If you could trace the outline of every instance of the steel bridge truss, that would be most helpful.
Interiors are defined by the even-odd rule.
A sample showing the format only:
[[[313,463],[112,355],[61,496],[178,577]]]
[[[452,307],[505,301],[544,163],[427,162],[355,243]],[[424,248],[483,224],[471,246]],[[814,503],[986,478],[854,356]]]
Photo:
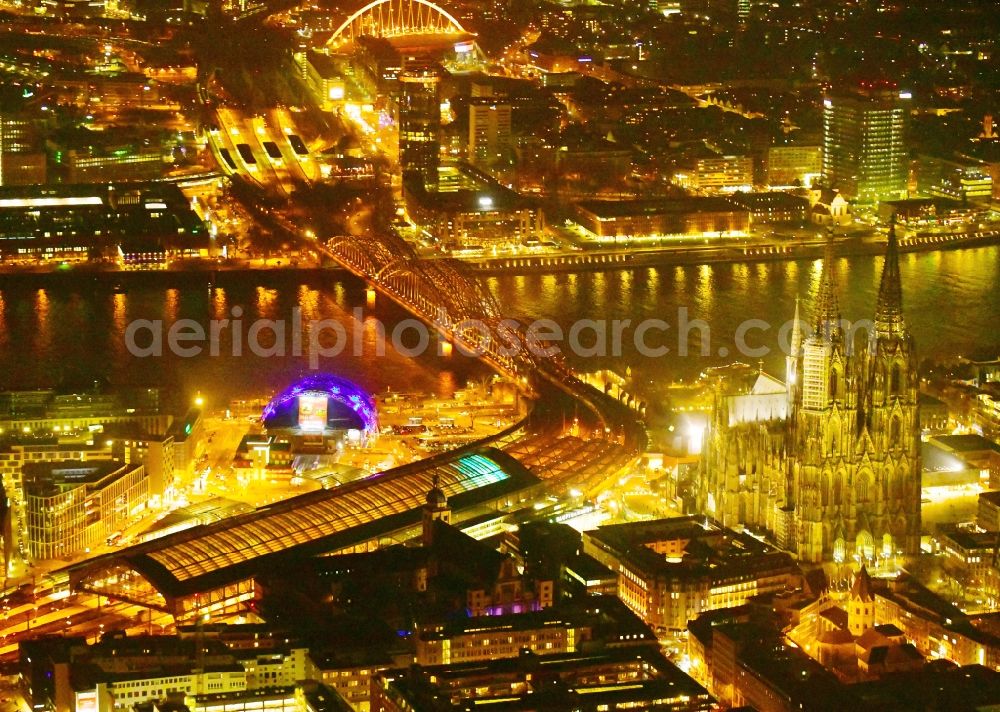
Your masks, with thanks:
[[[336,261],[433,327],[451,343],[468,353],[479,356],[505,375],[525,381],[537,365],[537,360],[514,322],[505,320],[494,297],[482,283],[465,272],[458,261],[449,259],[421,260],[406,242],[394,235],[376,237],[338,236],[327,242],[326,247]]]

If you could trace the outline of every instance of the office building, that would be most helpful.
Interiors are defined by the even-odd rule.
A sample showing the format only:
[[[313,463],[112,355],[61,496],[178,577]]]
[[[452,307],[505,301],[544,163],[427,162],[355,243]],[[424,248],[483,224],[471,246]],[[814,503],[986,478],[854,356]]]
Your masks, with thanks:
[[[472,98],[469,108],[469,127],[468,154],[470,162],[485,169],[511,158],[512,145],[511,132],[511,107],[509,103],[498,102],[488,98]]]
[[[536,201],[518,194],[467,163],[436,169],[437,181],[435,190],[428,189],[428,185],[416,171],[405,174],[403,182],[403,194],[409,216],[447,250],[455,252],[480,253],[495,247],[521,244],[541,233],[542,216]]]
[[[569,601],[537,611],[515,614],[454,619],[420,626],[416,638],[416,662],[421,665],[456,664],[518,656],[524,649],[542,655],[573,653],[598,647],[621,647],[647,645],[656,638],[651,629],[617,598],[612,596],[590,596]]]
[[[684,630],[689,620],[706,611],[741,605],[753,596],[793,589],[800,583],[800,571],[789,554],[777,550],[748,535],[729,530],[706,518],[691,516],[601,527],[583,534],[584,552],[611,569],[619,572],[618,597],[633,611],[659,633],[669,630]]]
[[[208,256],[212,243],[207,229],[179,188],[171,184],[149,183],[0,188],[0,255],[22,260],[60,259],[64,260],[113,259],[130,264],[133,260],[140,262],[149,254],[157,254],[160,261],[172,258]]]
[[[936,186],[932,187],[931,191],[932,195],[955,198],[964,201],[972,201],[989,202],[993,195],[993,177],[982,168],[973,166],[956,168],[947,173]]]
[[[328,54],[309,50],[304,55],[305,79],[307,85],[322,110],[331,111],[343,105],[346,98],[345,68],[341,63],[339,57],[334,57]]]
[[[745,155],[708,155],[693,158],[675,174],[674,179],[679,186],[706,194],[751,190],[753,185],[753,158]]]
[[[799,145],[793,144],[772,146],[768,149],[767,158],[767,178],[769,186],[773,188],[798,185],[808,187],[822,174],[822,160],[823,150],[821,145]]]
[[[197,635],[111,635],[91,644],[79,638],[49,636],[22,643],[20,651],[20,675],[33,708],[65,712],[88,709],[97,712],[120,712],[145,709],[141,706],[185,703],[190,711],[217,712],[238,710],[242,712],[307,712],[308,708],[295,700],[315,689],[316,670],[306,649],[286,643],[276,645],[270,632],[258,630],[253,637],[258,647],[242,647],[233,637],[202,626]]]
[[[137,142],[116,146],[106,146],[94,145],[77,148],[56,149],[53,153],[55,168],[63,172],[67,184],[98,183],[153,180],[161,177],[166,169],[163,148],[158,144]]]
[[[22,474],[24,492],[28,556],[33,560],[67,558],[103,544],[109,537],[125,526],[133,514],[146,506],[149,498],[148,482],[142,465],[129,465],[116,461],[86,463],[67,461],[63,462],[33,462],[26,465]]]
[[[518,657],[471,663],[394,669],[381,672],[373,681],[371,712],[438,712],[485,708],[517,712],[540,710],[586,709],[601,710],[625,709],[682,712],[713,709],[714,702],[705,689],[667,660],[654,644],[639,648],[608,649],[600,652],[540,656],[526,651]]]
[[[43,14],[65,19],[72,18],[99,18],[104,16],[105,10],[105,0],[41,0],[37,7]]]
[[[777,191],[768,192],[737,192],[728,200],[735,205],[750,211],[752,221],[754,225],[759,224],[792,223],[801,224],[807,221],[810,207],[808,199],[788,193]]]
[[[401,93],[399,101],[399,164],[404,175],[412,173],[418,175],[425,186],[431,189],[437,186],[440,148],[441,121],[440,98],[440,70],[435,66],[410,67],[399,74]]]
[[[985,164],[981,161],[964,159],[957,157],[944,157],[932,155],[919,155],[915,162],[917,188],[922,195],[953,199],[965,204],[971,202],[989,203],[993,196],[994,180]]]
[[[598,241],[616,241],[623,239],[702,237],[717,237],[748,234],[750,227],[750,210],[722,198],[708,197],[693,198],[630,200],[615,201],[597,200],[583,201],[575,205],[576,222],[588,233],[586,237]]]
[[[105,110],[146,107],[152,108],[177,105],[161,97],[158,84],[143,74],[128,72],[121,72],[113,75],[91,75],[80,78],[72,77],[64,77],[53,83],[54,100],[87,109],[100,104]]]
[[[909,114],[909,94],[904,92],[870,91],[851,93],[835,93],[824,98],[823,123],[823,177],[828,186],[840,191],[850,198],[863,203],[869,203],[906,197],[909,172],[907,137]]]
[[[4,435],[0,447],[0,480],[10,500],[11,545],[25,558],[37,557],[39,550],[30,552],[27,507],[28,479],[38,479],[30,471],[31,466],[74,467],[88,468],[79,478],[85,480],[96,472],[113,471],[112,463],[117,462],[117,467],[143,465],[146,491],[151,498],[161,497],[173,481],[173,443],[164,434],[173,417],[161,409],[158,389],[140,389],[113,392],[87,391],[61,393],[51,390],[0,392],[0,430]],[[70,488],[74,476],[68,478],[62,489]],[[40,496],[36,486],[31,492],[32,496]],[[41,541],[36,531],[35,540]]]
[[[9,117],[0,116],[0,186],[27,185],[34,185],[46,183],[46,157],[41,148],[33,127],[30,121]]]

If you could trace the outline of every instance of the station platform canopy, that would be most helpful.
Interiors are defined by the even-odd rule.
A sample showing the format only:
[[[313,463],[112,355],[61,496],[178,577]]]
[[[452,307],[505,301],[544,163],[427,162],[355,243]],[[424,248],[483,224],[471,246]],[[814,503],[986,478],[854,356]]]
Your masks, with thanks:
[[[255,573],[278,557],[314,556],[342,550],[411,528],[420,522],[422,505],[435,480],[448,498],[454,512],[485,506],[513,505],[540,481],[515,459],[496,448],[487,447],[456,453],[446,453],[326,490],[314,491],[215,523],[189,529],[67,567],[71,587],[172,612],[177,610],[177,600],[219,590],[252,579]]]

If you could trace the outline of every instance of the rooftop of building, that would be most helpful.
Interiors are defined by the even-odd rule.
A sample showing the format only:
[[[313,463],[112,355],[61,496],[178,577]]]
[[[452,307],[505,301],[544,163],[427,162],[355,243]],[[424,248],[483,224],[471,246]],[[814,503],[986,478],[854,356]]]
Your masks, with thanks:
[[[94,208],[123,207],[142,209],[152,205],[158,207],[162,203],[167,208],[176,210],[187,209],[190,203],[180,189],[172,183],[154,182],[138,182],[132,183],[35,185],[29,186],[0,186],[0,209],[75,208],[89,207]]]
[[[48,389],[0,391],[0,417],[41,419],[69,414],[76,416],[83,410],[109,414],[116,413],[126,415],[159,412],[161,401],[159,388],[112,389],[108,384],[100,382],[86,384],[67,384],[58,388]],[[1,197],[5,189],[0,189]]]
[[[905,635],[903,631],[893,624],[881,624],[874,626],[873,630],[886,637],[893,638],[903,637]]]
[[[952,524],[938,524],[938,536],[949,541],[966,552],[978,550],[992,550],[997,543],[998,532],[982,531],[976,530]]]
[[[847,612],[842,608],[838,606],[832,606],[819,613],[820,617],[827,621],[837,629],[847,629],[849,624]]]
[[[939,444],[954,452],[962,453],[967,455],[989,451],[1000,453],[1000,444],[979,434],[969,433],[970,434],[948,435],[935,436],[931,441]]]
[[[904,640],[904,633],[894,626],[888,625],[876,626],[866,629],[856,640],[856,645],[865,650],[869,650],[881,646],[886,646],[893,640],[901,642]]]
[[[951,712],[972,712],[994,704],[1000,697],[1000,673],[978,665],[958,667],[948,664],[930,664],[917,671],[893,674],[875,681],[863,682],[851,687],[858,702],[854,709],[862,709],[874,712],[900,712],[914,710],[947,710]]]
[[[341,554],[314,559],[312,568],[320,576],[327,579],[341,579],[353,577],[373,577],[410,572],[427,568],[429,560],[444,562],[460,571],[467,584],[492,585],[496,580],[502,564],[508,557],[487,544],[468,535],[455,526],[439,519],[429,522],[431,538],[424,546],[417,547],[401,545],[385,546],[373,551]],[[300,561],[292,561],[290,575],[294,575],[294,570],[304,566]]]
[[[48,138],[48,146],[58,162],[60,158],[57,154],[61,151],[75,150],[101,154],[119,152],[123,155],[143,149],[152,148],[162,150],[158,132],[147,127],[128,125],[122,126],[118,125],[98,130],[76,126],[61,128],[50,134]]]
[[[885,665],[890,666],[910,663],[911,664],[921,663],[924,659],[912,643],[905,643],[898,645],[877,645],[867,650],[859,658],[870,666]]]
[[[979,493],[979,501],[984,501],[996,507],[1000,507],[1000,490],[994,490],[990,491]]]
[[[676,576],[709,576],[716,580],[739,575],[751,575],[759,571],[785,570],[798,575],[798,567],[787,552],[781,552],[753,537],[727,529],[703,516],[688,516],[642,522],[603,526],[584,534],[592,540],[629,560],[640,569],[652,574]],[[680,555],[666,556],[655,551],[651,546],[662,542],[676,542]]]
[[[244,502],[218,497],[211,497],[210,499],[173,510],[157,520],[154,524],[142,532],[143,537],[155,536],[157,532],[162,532],[183,526],[192,526],[220,521],[229,517],[250,512],[254,508]]]
[[[415,712],[441,712],[453,710],[482,709],[513,711],[577,709],[584,703],[586,709],[620,708],[654,700],[688,700],[687,710],[710,708],[711,699],[705,689],[667,660],[656,646],[639,646],[627,648],[609,649],[596,653],[571,653],[541,656],[526,652],[517,657],[459,664],[419,667],[386,671],[379,674]],[[488,692],[456,703],[453,698],[462,688],[480,685],[482,680],[490,680]],[[526,692],[504,690],[505,682],[520,687],[525,682]]]
[[[589,627],[597,633],[603,632],[628,641],[652,641],[656,639],[652,630],[615,596],[589,596],[579,599],[569,599],[540,610],[516,614],[450,619],[446,624],[421,631],[420,637],[425,640],[442,639],[465,634],[501,631],[521,631],[545,628],[572,627]]]
[[[792,708],[834,712],[852,708],[852,696],[848,688],[840,683],[835,676],[801,650],[779,643],[767,645],[744,645],[738,656],[738,665],[777,692],[779,696],[789,701]]]
[[[915,615],[922,618],[929,618],[947,626],[953,625],[967,618],[965,613],[921,584],[911,577],[903,575],[889,586],[877,590],[877,594],[895,603]]]
[[[617,572],[613,571],[595,559],[591,556],[584,553],[581,553],[570,558],[565,564],[566,569],[582,579],[586,583],[605,580],[617,580]]]
[[[328,54],[310,49],[307,54],[308,62],[317,72],[322,79],[332,79],[341,78],[341,73],[336,60]]]
[[[130,464],[117,460],[71,461],[37,461],[24,463],[22,474],[25,495],[32,497],[52,497],[82,486],[103,489],[141,466],[137,464]]]
[[[932,440],[921,442],[921,464],[924,472],[949,472],[960,473],[968,469],[967,463],[942,444]]]
[[[301,684],[306,700],[312,712],[354,712],[355,708],[342,698],[337,691],[325,685],[311,681]]]
[[[54,453],[73,452],[86,453],[111,452],[105,441],[81,441],[75,438],[66,439],[63,435],[47,432],[34,432],[26,434],[22,432],[18,433],[5,434],[0,441],[0,452],[9,453],[17,451],[39,453]]]
[[[836,628],[831,630],[827,630],[819,634],[816,639],[819,644],[838,646],[854,645],[854,637],[847,628]],[[827,617],[828,610],[823,612],[823,617]],[[835,608],[829,610],[841,610]]]
[[[404,188],[408,195],[426,209],[441,212],[479,213],[522,209],[534,205],[533,201],[518,194],[487,175],[467,164],[456,164],[438,168],[439,181],[437,190],[428,190],[418,173],[409,173],[403,177]]]
[[[578,208],[593,214],[600,219],[607,219],[689,213],[694,212],[740,212],[745,210],[722,197],[696,197],[645,199],[615,201],[607,200],[585,200],[577,203]]]
[[[79,691],[92,689],[99,683],[112,684],[134,681],[157,679],[195,674],[199,672],[212,673],[244,673],[245,667],[234,660],[230,662],[205,662],[200,665],[193,653],[191,660],[171,662],[160,662],[154,666],[124,670],[110,667],[106,668],[97,663],[77,662],[71,666],[71,683],[74,689]]]
[[[738,192],[729,196],[729,200],[736,205],[752,210],[761,210],[765,209],[774,210],[805,210],[808,206],[808,200],[803,197],[780,191],[769,191],[765,192]]]
[[[688,622],[688,632],[705,645],[711,645],[713,634],[713,629],[717,626],[733,623],[750,621],[751,607],[745,604],[740,606],[718,609],[703,613],[696,618]]]
[[[89,644],[85,639],[50,636],[20,643],[20,660],[43,666],[55,663],[70,663],[70,681],[74,689],[81,690],[91,689],[99,682],[109,683],[192,674],[198,665],[197,644],[195,639],[176,636],[156,636],[146,635],[128,636],[121,634],[106,634],[99,642]],[[201,641],[203,670],[214,672],[243,672],[243,668],[225,645],[219,641],[210,638]]]
[[[171,425],[168,432],[179,443],[184,442],[192,433],[195,427],[202,417],[202,409],[193,407],[188,409],[183,418],[176,419]]]

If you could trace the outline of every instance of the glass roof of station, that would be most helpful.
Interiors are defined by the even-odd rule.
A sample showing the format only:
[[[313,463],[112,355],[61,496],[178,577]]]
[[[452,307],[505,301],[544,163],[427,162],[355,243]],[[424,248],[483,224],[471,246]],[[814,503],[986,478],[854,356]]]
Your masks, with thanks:
[[[436,474],[439,478],[439,486],[448,497],[507,479],[509,475],[493,460],[478,454],[471,454],[440,467],[395,478],[375,476],[367,480],[367,487],[348,491],[286,511],[267,513],[254,521],[249,521],[149,553],[150,558],[163,565],[172,576],[181,581],[262,555],[275,552],[387,516],[421,507]]]
[[[313,492],[203,527],[182,531],[84,564],[88,571],[108,564],[107,559],[124,560],[133,568],[147,576],[161,590],[168,589],[174,592],[200,590],[194,579],[211,575],[210,588],[231,576],[225,570],[245,564],[261,556],[282,552],[392,516],[416,510],[422,506],[436,476],[439,486],[449,498],[510,480],[510,485],[517,489],[538,482],[522,465],[506,454],[490,447],[451,458],[435,458],[429,462],[405,466],[331,489]]]

